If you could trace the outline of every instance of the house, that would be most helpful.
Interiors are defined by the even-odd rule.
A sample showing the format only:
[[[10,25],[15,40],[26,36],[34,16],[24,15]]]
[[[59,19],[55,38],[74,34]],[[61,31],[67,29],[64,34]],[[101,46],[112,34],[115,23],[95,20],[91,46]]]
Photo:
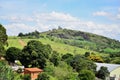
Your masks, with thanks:
[[[103,67],[107,67],[109,72],[110,72],[110,80],[120,80],[120,65],[114,64],[101,63],[95,63],[97,66],[97,71],[101,68],[99,67],[105,66]]]
[[[25,68],[24,70],[24,74],[30,74],[31,78],[31,80],[33,80],[37,79],[38,75],[42,72],[43,72],[43,70],[38,68]]]

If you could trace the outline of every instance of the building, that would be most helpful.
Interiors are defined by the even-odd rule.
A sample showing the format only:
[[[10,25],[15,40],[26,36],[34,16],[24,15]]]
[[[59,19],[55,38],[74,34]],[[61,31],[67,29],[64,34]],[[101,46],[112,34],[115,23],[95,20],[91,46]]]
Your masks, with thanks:
[[[25,68],[24,70],[24,74],[30,74],[31,78],[31,80],[33,80],[37,79],[38,75],[42,72],[43,72],[43,70],[38,68]]]
[[[97,71],[101,68],[99,67],[105,66],[103,67],[107,67],[109,72],[110,72],[110,80],[120,80],[120,65],[114,64],[101,63],[95,63],[97,66]]]

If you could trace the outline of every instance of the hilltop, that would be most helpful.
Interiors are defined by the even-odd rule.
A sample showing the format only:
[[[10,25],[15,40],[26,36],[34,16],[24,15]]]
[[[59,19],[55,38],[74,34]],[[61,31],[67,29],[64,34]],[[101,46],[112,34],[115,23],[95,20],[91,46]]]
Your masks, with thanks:
[[[79,31],[67,29],[63,29],[59,27],[58,29],[55,29],[44,32],[41,32],[41,33],[37,31],[29,33],[23,34],[21,33],[17,36],[24,38],[48,38],[52,41],[61,43],[66,44],[71,46],[75,46],[76,47],[85,49],[95,51],[102,53],[116,53],[120,52],[120,42],[116,40],[108,38],[103,36],[90,33],[86,32]]]

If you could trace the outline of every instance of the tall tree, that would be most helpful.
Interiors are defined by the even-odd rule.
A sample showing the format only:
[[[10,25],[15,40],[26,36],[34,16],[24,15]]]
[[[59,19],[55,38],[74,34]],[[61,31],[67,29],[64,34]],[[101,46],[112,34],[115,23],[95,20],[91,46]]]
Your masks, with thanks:
[[[8,37],[6,33],[6,29],[0,24],[0,55],[4,55],[5,51],[4,47],[3,47],[6,43],[7,45],[7,39]]]
[[[0,24],[0,43],[5,44],[3,45],[7,44],[7,39],[8,37],[6,33],[6,29]]]
[[[21,58],[20,60],[22,64],[26,67],[30,67],[28,66],[31,65],[31,67],[37,67],[44,68],[46,64],[44,63],[46,63],[46,59],[50,58],[49,57],[49,54],[51,54],[52,49],[50,45],[45,45],[40,42],[35,40],[32,40],[27,43],[27,46],[24,47],[22,51]]]

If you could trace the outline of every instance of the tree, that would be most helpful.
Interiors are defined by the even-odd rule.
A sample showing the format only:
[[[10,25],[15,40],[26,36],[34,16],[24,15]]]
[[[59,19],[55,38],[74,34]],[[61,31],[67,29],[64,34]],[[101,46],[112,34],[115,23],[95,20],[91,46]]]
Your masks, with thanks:
[[[5,59],[11,62],[15,62],[14,61],[19,59],[21,52],[21,50],[15,47],[11,47],[7,49],[5,58],[7,58]]]
[[[81,80],[95,80],[95,75],[92,71],[88,70],[81,70],[79,74],[78,75],[78,79]]]
[[[70,63],[70,64],[73,68],[74,69],[78,72],[79,72],[84,69],[86,69],[90,70],[94,72],[96,71],[96,65],[94,63],[83,56],[79,55],[76,55]]]
[[[0,24],[0,57],[2,55],[3,56],[5,52],[4,45],[7,45],[7,39],[8,37],[6,33],[6,29]]]
[[[86,57],[90,56],[90,52],[85,52],[85,57]]]
[[[39,74],[37,79],[35,80],[49,80],[50,77],[49,77],[47,73],[44,72]]]
[[[7,39],[8,37],[6,33],[6,29],[0,24],[0,43],[4,44],[3,45],[7,44]]]
[[[106,76],[107,78],[109,76],[109,72],[107,68],[107,67],[102,66],[98,72],[97,73],[97,77],[100,78],[104,80],[106,80]]]
[[[46,59],[48,59],[50,54],[51,54],[52,50],[51,46],[49,45],[45,45],[40,42],[35,40],[32,40],[27,43],[27,46],[24,47],[22,51],[20,62],[26,67],[37,67],[44,68],[46,64]]]
[[[58,65],[60,60],[60,56],[59,53],[58,53],[55,51],[53,51],[53,53],[51,55],[50,61],[55,65],[53,66],[57,66]]]
[[[24,35],[21,31],[18,35],[18,37],[23,37]]]
[[[73,57],[73,55],[69,53],[65,54],[62,56],[62,61],[65,61],[69,66],[71,61],[72,61]]]

